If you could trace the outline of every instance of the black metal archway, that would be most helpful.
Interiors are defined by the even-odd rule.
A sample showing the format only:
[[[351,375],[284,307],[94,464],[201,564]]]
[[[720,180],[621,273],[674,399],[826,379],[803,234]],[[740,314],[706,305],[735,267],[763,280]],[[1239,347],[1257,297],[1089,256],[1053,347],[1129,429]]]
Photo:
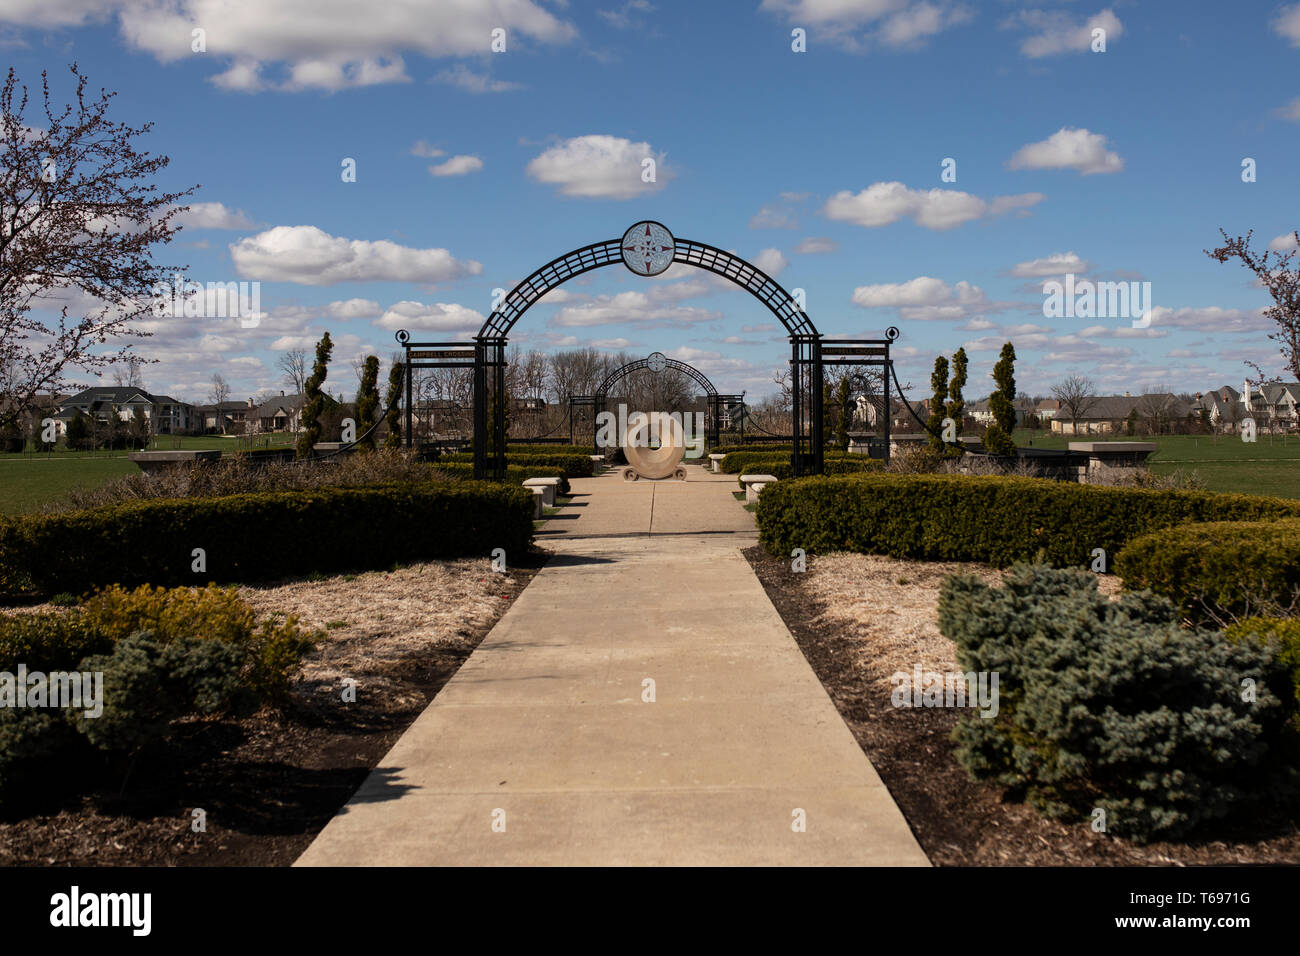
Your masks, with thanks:
[[[779,319],[790,337],[793,410],[793,444],[792,467],[795,474],[820,473],[823,464],[821,338],[800,302],[770,276],[746,260],[706,243],[676,238],[660,222],[644,220],[631,226],[621,238],[602,241],[576,249],[547,263],[518,284],[487,319],[474,340],[474,473],[476,478],[503,477],[505,472],[505,402],[490,403],[490,395],[504,395],[505,353],[509,332],[524,313],[550,290],[587,271],[620,263],[641,277],[657,276],[674,264],[690,265],[724,277],[752,294]],[[805,384],[809,392],[809,408],[803,408]]]
[[[571,441],[573,437],[572,411],[575,406],[592,408],[594,433],[600,413],[604,410],[610,388],[621,379],[639,370],[648,369],[657,373],[666,369],[682,372],[704,390],[709,416],[706,439],[710,445],[717,445],[722,407],[739,403],[742,408],[742,435],[743,431],[743,405],[744,393],[737,395],[718,393],[710,379],[700,370],[689,364],[655,352],[649,356],[631,361],[609,373],[592,395],[570,395],[568,399]]]

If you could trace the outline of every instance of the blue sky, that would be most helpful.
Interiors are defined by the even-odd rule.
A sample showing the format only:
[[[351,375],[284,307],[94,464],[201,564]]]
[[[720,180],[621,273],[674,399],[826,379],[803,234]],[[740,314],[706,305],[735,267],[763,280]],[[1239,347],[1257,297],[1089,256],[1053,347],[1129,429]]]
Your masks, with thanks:
[[[1088,375],[1108,394],[1158,385],[1194,392],[1243,381],[1245,358],[1281,371],[1261,310],[1270,301],[1243,267],[1209,260],[1220,227],[1280,246],[1300,222],[1294,166],[1300,131],[1300,4],[965,2],[941,0],[748,0],[744,2],[396,1],[370,5],[334,0],[0,0],[0,43],[29,87],[49,68],[61,101],[70,90],[65,68],[74,58],[93,83],[118,91],[115,119],[156,124],[146,146],[172,158],[161,184],[171,189],[201,183],[181,236],[160,256],[198,281],[259,280],[263,317],[249,330],[234,319],[158,319],[142,346],[149,389],[204,401],[214,370],[231,382],[236,397],[282,386],[275,357],[287,347],[310,347],[326,328],[338,344],[328,388],[353,392],[352,358],[372,350],[387,359],[399,326],[424,339],[469,338],[490,311],[493,288],[508,288],[551,258],[655,218],[679,236],[730,249],[806,293],[810,318],[825,335],[870,336],[897,324],[900,376],[924,388],[934,356],[965,345],[971,357],[971,394],[985,394],[1001,342],[1016,342],[1020,389],[1039,394],[1070,373]],[[542,350],[589,344],[641,354],[657,350],[697,365],[723,390],[765,395],[789,351],[775,318],[746,293],[685,266],[648,280],[617,266],[586,274],[532,308],[514,329],[510,342]],[[1154,308],[1149,329],[1134,329],[1128,317],[1044,319],[1042,283],[1069,271],[1086,279],[1150,281]],[[642,158],[656,160],[656,182],[641,182]],[[956,160],[956,182],[940,181],[944,158]],[[342,160],[356,159],[356,182],[342,182]],[[505,29],[506,51],[490,51],[493,29]],[[206,51],[191,51],[193,28],[205,29]],[[1256,160],[1256,182],[1241,181],[1245,157]],[[1090,50],[1094,29],[1106,30],[1106,51]],[[806,31],[806,52],[792,51],[794,29]]]

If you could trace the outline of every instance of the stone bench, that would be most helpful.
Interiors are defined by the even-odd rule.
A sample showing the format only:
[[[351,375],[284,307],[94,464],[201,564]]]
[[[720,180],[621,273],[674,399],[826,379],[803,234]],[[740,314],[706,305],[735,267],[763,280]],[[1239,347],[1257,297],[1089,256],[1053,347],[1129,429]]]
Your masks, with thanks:
[[[561,481],[559,477],[529,478],[522,482],[524,487],[532,489],[542,489],[544,497],[544,506],[549,507],[554,507],[556,500],[557,489]]]
[[[778,480],[775,476],[768,474],[742,474],[738,480],[745,486],[746,503],[756,503],[763,488],[770,483],[774,483]]]
[[[720,473],[721,462],[727,456],[724,454],[711,454],[708,456],[711,463],[712,473]]]
[[[534,519],[542,519],[544,516],[545,500],[546,494],[545,490],[541,487],[531,487],[531,491],[533,495],[534,509]]]

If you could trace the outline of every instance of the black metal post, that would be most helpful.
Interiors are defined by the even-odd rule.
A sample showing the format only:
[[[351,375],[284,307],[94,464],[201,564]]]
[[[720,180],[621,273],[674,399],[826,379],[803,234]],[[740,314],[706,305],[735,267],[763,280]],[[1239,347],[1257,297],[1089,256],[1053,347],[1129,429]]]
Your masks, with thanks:
[[[414,447],[414,440],[412,424],[413,418],[413,371],[411,363],[410,349],[408,345],[406,350],[405,373],[405,382],[406,404],[405,414],[406,428],[406,444],[408,448]]]
[[[792,335],[791,384],[792,406],[792,471],[795,476],[804,475],[803,458],[803,423],[802,418],[800,341]]]
[[[892,361],[889,355],[889,342],[885,343],[885,363],[883,367],[884,399],[884,450],[883,459],[887,467],[889,463],[891,451],[891,439],[892,417],[890,387],[893,370]]]
[[[822,360],[820,335],[810,341],[812,363],[813,397],[812,473],[821,475],[824,471],[824,444],[825,440],[824,403],[824,372]]]
[[[486,478],[487,466],[486,452],[487,436],[487,396],[486,367],[486,346],[482,340],[476,340],[473,379],[473,472],[475,480]]]

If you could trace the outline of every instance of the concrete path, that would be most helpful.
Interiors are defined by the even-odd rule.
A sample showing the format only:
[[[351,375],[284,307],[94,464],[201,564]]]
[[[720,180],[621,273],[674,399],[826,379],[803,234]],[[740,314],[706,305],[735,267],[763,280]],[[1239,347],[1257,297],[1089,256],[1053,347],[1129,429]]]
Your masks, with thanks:
[[[297,863],[305,865],[929,865],[903,817],[812,671],[739,550],[757,542],[752,517],[733,496],[735,476],[713,476],[692,465],[688,482],[624,482],[615,474],[573,482],[574,501],[544,527],[538,541],[557,553]],[[648,681],[653,681],[654,702],[644,701]]]

